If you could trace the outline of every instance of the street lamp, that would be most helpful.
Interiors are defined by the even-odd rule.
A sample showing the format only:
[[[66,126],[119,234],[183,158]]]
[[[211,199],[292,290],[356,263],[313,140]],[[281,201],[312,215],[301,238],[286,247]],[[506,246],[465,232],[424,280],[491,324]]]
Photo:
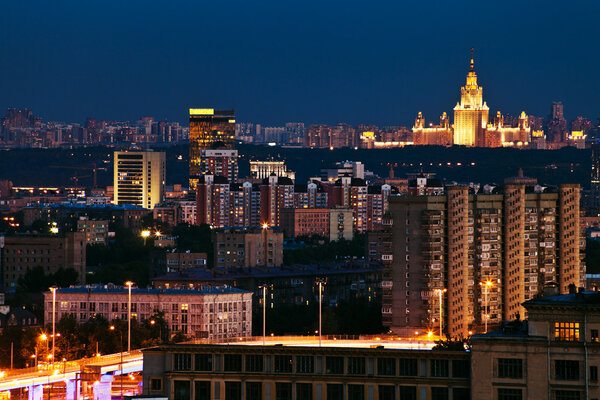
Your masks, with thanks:
[[[143,230],[141,233],[142,238],[143,236],[144,242],[144,246],[146,246],[146,241],[147,239],[151,234],[150,230]]]
[[[324,283],[325,285],[325,279],[323,278],[317,278],[316,283],[318,284],[319,288],[319,346],[321,346],[322,332],[322,287]]]
[[[131,330],[131,290],[133,283],[134,282],[128,281],[124,284],[128,286],[128,352],[130,352],[130,348]]]
[[[266,285],[260,285],[259,288],[262,289],[263,299],[263,326],[263,346],[265,345],[266,339],[266,289],[267,289]]]
[[[52,292],[53,297],[52,316],[52,366],[54,365],[55,353],[55,342],[56,334],[55,336],[56,315],[56,293],[57,287],[51,287],[50,289]]]
[[[162,324],[158,324],[159,328],[159,340],[161,344],[162,342]],[[156,323],[156,322],[153,318],[151,321],[150,319],[150,323],[153,327]]]
[[[435,289],[434,292],[438,294],[439,298],[439,319],[440,331],[439,335],[441,341],[442,340],[443,334],[443,294],[448,290],[444,288],[445,289]]]
[[[120,340],[120,369],[121,387],[120,385],[121,393],[121,399],[123,399],[123,348],[123,337],[122,332],[123,331],[119,330]],[[108,328],[112,331],[116,331],[114,330],[116,329],[114,325],[112,325]]]
[[[489,317],[488,310],[488,293],[490,289],[493,285],[493,281],[488,280],[484,282],[480,282],[480,284],[484,289],[484,324],[485,328],[484,329],[484,333],[487,333],[488,329],[488,321]]]

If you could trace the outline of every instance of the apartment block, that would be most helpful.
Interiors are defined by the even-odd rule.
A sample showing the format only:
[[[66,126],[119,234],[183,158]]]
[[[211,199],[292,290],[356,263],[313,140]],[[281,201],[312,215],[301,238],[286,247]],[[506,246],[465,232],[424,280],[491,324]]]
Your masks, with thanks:
[[[561,293],[566,293],[571,285],[580,287],[585,285],[585,266],[582,260],[585,245],[580,238],[579,185],[567,184],[552,189],[515,184],[508,184],[502,187],[487,187],[483,193],[476,194],[467,186],[447,186],[444,195],[390,197],[391,224],[388,235],[393,244],[388,273],[384,272],[384,283],[392,289],[392,296],[384,294],[383,303],[384,319],[394,332],[406,333],[425,328],[439,329],[441,318],[443,333],[454,337],[467,337],[470,331],[482,331],[485,325],[497,326],[500,322],[527,317],[522,303],[539,295],[545,286],[556,283]]]
[[[347,240],[351,240],[353,236],[353,224],[352,209],[339,207],[330,209],[324,208],[302,208],[282,209],[280,219],[280,225],[286,236],[291,237],[317,235],[329,238],[331,241],[343,239]]]
[[[239,268],[250,268],[260,266],[277,267],[283,265],[283,232],[276,228],[269,228],[251,227],[249,228],[221,228],[213,231],[213,236],[215,267],[219,267],[228,269]]]
[[[87,217],[80,217],[77,223],[77,231],[84,233],[86,240],[86,244],[97,244],[106,245],[108,241],[109,221],[105,220],[88,219]]]

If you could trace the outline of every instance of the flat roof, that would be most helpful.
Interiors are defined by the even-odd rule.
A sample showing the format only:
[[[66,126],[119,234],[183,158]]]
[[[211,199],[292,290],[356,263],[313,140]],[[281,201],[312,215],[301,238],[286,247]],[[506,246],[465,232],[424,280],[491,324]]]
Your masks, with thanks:
[[[132,288],[131,291],[132,295],[205,295],[228,294],[233,294],[252,293],[252,292],[238,288],[221,286],[212,286],[199,289],[165,289],[143,288]],[[128,294],[129,289],[125,287],[103,287],[105,286],[87,287],[83,287],[57,288],[57,294],[85,294],[85,293],[105,295],[124,294]]]

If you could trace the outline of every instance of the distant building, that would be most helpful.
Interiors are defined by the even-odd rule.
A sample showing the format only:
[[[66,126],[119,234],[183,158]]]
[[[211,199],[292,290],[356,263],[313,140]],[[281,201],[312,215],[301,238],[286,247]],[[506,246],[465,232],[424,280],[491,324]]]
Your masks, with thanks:
[[[197,221],[197,202],[193,201],[178,201],[181,208],[181,222],[187,224],[191,225],[195,225]]]
[[[214,262],[215,267],[228,269],[245,268],[249,268],[261,266],[277,267],[283,265],[283,232],[273,228],[245,228],[241,229],[225,228],[213,230]]]
[[[172,226],[177,226],[182,220],[182,212],[180,204],[176,202],[169,202],[167,203],[161,203],[156,205],[153,210],[153,219]]]
[[[168,251],[165,255],[166,272],[169,273],[182,271],[186,269],[198,267],[205,267],[207,263],[207,253],[197,253],[188,251],[184,252],[178,251]]]
[[[213,109],[190,109],[189,132],[189,150],[190,154],[189,165],[190,189],[195,191],[198,181],[198,177],[203,174],[203,150],[233,150],[235,147],[235,110],[217,111]]]
[[[353,220],[352,209],[348,208],[334,208],[330,209],[316,208],[293,208],[281,210],[281,228],[286,236],[290,237],[318,235],[325,237],[332,241],[341,239],[352,240],[353,234]]]
[[[236,182],[238,179],[238,151],[231,149],[206,149],[201,151],[201,158],[200,171],[204,176],[205,174],[226,177],[231,182]]]
[[[86,240],[86,244],[95,244],[106,245],[108,241],[109,224],[109,220],[97,220],[93,219],[91,220],[86,217],[80,217],[77,223],[77,231],[84,233]]]
[[[365,179],[365,166],[359,161],[343,161],[341,162],[337,162],[334,167],[330,168],[322,168],[321,170],[320,177],[322,181],[334,181],[345,176],[349,176],[353,178]]]
[[[292,171],[288,171],[284,161],[250,161],[250,172],[251,178],[261,180],[267,178],[273,174],[279,177],[286,177],[295,180],[295,173]]]
[[[194,338],[234,338],[252,336],[252,292],[230,287],[205,287],[192,290],[156,289],[131,288],[131,317],[139,321],[146,321],[162,311],[171,334],[179,332]],[[56,291],[56,322],[68,315],[73,316],[80,325],[90,318],[99,315],[110,321],[117,320],[127,321],[128,317],[129,289],[125,287],[92,285],[67,288],[61,288]],[[49,291],[44,293],[44,312],[46,325],[52,322],[53,294]]]
[[[51,235],[13,235],[0,237],[1,270],[2,288],[7,291],[14,291],[20,278],[24,277],[26,272],[41,265],[45,274],[53,274],[61,268],[67,269],[72,268],[77,272],[79,282],[85,283],[86,275],[86,238],[83,232],[67,232],[63,234]]]
[[[118,151],[114,152],[114,203],[118,205],[128,204],[135,205],[148,209],[152,209],[155,205],[164,201],[165,195],[166,167],[165,152],[144,151]]]

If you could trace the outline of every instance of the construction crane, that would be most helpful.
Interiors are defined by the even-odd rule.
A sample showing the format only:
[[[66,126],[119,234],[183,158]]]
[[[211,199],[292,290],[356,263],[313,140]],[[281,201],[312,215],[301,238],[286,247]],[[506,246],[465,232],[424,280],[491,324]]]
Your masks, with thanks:
[[[76,172],[70,179],[71,180],[74,182],[74,188],[76,194],[77,192],[79,179],[88,178],[92,175],[78,176]]]
[[[100,170],[106,171],[108,169],[104,167],[97,167],[95,163],[91,163],[90,166],[50,166],[50,168],[70,169],[79,170],[89,170],[93,171],[93,188],[97,188],[97,171]],[[70,178],[77,184],[78,180],[84,177],[76,175]],[[84,176],[89,178],[89,176]]]

